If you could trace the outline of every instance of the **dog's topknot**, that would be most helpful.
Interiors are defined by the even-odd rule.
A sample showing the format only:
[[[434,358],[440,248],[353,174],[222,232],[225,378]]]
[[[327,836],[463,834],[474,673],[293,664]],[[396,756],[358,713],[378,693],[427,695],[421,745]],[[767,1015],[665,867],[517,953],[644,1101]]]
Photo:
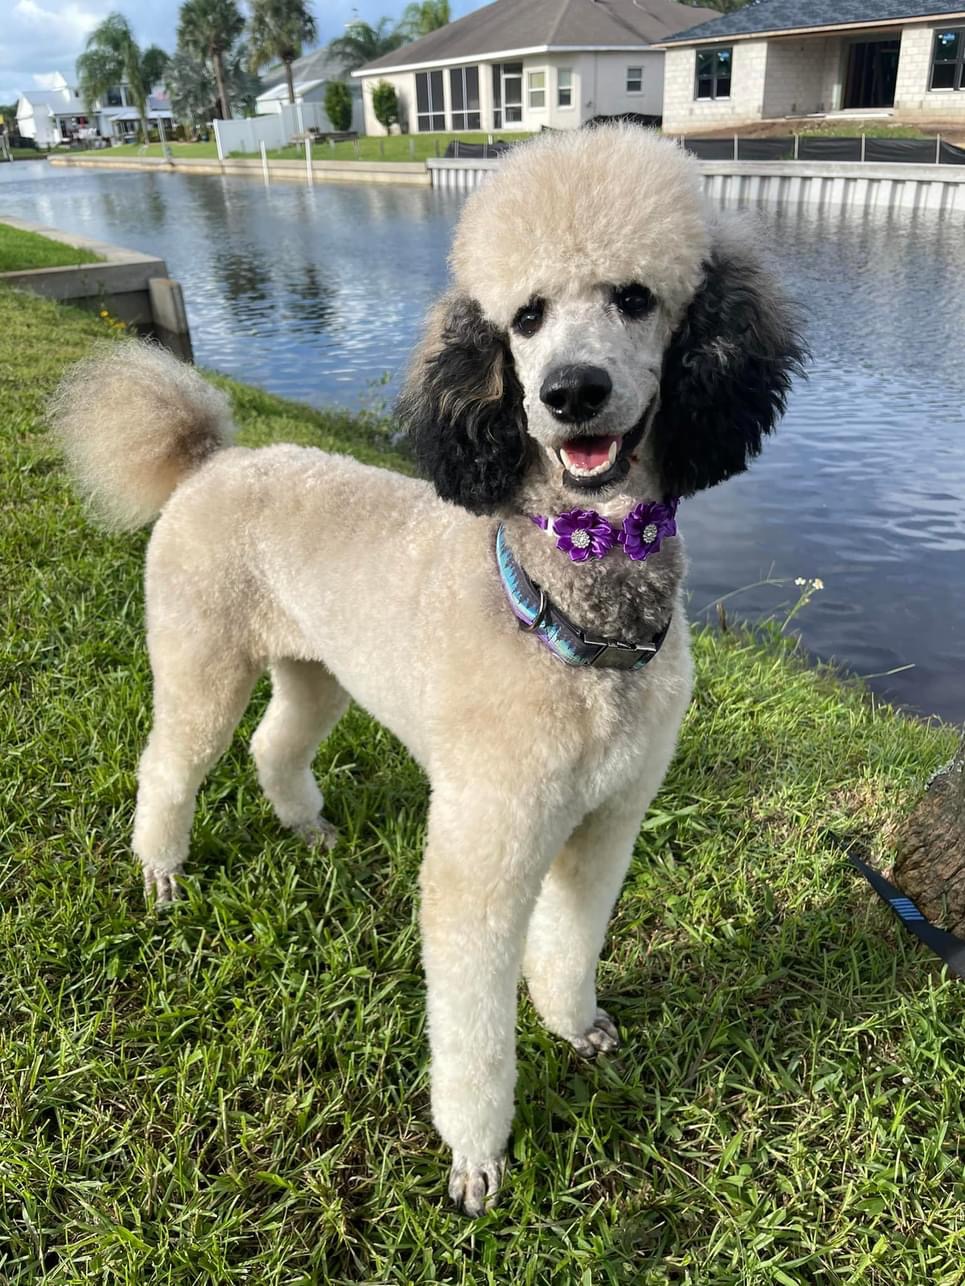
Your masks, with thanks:
[[[699,285],[709,243],[697,164],[677,143],[636,125],[614,124],[594,129],[548,133],[516,147],[503,160],[496,174],[469,198],[456,233],[451,260],[457,289],[478,301],[486,318],[505,330],[518,310],[534,296],[559,297],[573,281],[618,284],[642,280],[672,312],[682,312]]]

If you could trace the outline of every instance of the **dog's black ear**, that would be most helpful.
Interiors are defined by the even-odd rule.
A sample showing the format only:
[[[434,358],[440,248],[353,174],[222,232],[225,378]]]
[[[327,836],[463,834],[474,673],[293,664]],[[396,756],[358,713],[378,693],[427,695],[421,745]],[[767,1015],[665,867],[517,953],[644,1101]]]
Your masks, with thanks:
[[[799,334],[793,310],[776,283],[746,247],[719,245],[706,262],[704,278],[669,346],[664,360],[659,405],[651,436],[654,461],[666,496],[685,496],[714,485],[746,469],[751,458],[760,453],[763,436],[770,432],[783,414],[792,376],[802,371],[806,350]]]
[[[445,298],[431,315],[428,333],[415,357],[396,410],[417,462],[443,499],[460,504],[475,513],[488,513],[509,502],[524,474],[528,453],[522,392],[504,334],[484,318],[478,304],[467,296],[455,295]]]

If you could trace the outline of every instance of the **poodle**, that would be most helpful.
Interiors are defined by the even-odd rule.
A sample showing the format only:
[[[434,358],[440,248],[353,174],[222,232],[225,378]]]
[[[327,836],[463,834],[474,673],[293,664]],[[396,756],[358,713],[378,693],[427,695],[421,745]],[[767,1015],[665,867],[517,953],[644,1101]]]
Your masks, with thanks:
[[[399,413],[425,481],[297,445],[235,448],[227,398],[156,346],[123,342],[74,369],[55,398],[54,421],[77,483],[113,525],[131,530],[157,517],[146,558],[146,627],[154,684],[154,721],[140,764],[133,842],[150,896],[170,900],[187,857],[196,790],[231,738],[259,675],[270,670],[273,696],[250,744],[259,781],[282,825],[323,849],[338,843],[311,768],[316,750],[353,699],[388,727],[424,768],[432,785],[419,902],[431,1056],[431,1117],[451,1153],[449,1195],[471,1217],[494,1205],[514,1111],[516,994],[521,974],[544,1025],[588,1059],[618,1048],[618,1030],[596,995],[596,962],[644,815],[667,770],[691,692],[689,637],[682,596],[685,556],[676,523],[677,501],[743,470],[779,417],[804,354],[794,316],[747,229],[708,210],[695,162],[674,142],[627,124],[541,136],[512,150],[493,177],[468,198],[452,244],[452,286],[431,313],[400,398]]]

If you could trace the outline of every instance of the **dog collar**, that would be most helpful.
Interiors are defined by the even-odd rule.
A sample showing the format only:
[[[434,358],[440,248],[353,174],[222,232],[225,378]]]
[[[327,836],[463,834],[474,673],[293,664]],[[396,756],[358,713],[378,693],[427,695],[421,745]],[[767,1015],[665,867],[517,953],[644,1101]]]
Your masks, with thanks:
[[[638,670],[648,664],[659,651],[668,631],[670,622],[646,644],[632,643],[615,639],[592,637],[574,623],[549,598],[545,591],[529,577],[509,548],[504,526],[500,524],[496,532],[495,553],[499,575],[511,609],[519,622],[520,629],[533,635],[551,652],[566,664],[573,666],[627,670]]]
[[[605,557],[616,545],[620,545],[628,559],[641,562],[660,550],[662,540],[677,535],[676,516],[679,500],[675,497],[663,502],[640,502],[624,517],[619,529],[595,510],[576,508],[557,515],[530,515],[531,521],[540,528],[557,537],[556,546],[566,553],[572,561],[579,562]]]

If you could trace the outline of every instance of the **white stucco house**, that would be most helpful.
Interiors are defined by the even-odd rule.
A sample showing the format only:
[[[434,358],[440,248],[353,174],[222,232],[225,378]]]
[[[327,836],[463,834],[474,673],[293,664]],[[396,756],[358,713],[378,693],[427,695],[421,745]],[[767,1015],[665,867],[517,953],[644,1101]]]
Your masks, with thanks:
[[[346,80],[352,96],[353,104],[352,122],[349,128],[360,133],[364,130],[361,83],[344,77],[339,64],[329,57],[324,47],[305,55],[291,63],[296,105],[312,105],[310,125],[327,132],[333,128],[324,111],[324,99],[328,84],[334,80]],[[256,111],[258,115],[279,114],[290,102],[287,80],[283,67],[277,66],[270,69],[263,78],[264,88],[256,99]]]
[[[841,112],[899,117],[903,120],[965,121],[965,0],[757,0],[743,8],[715,18],[661,42],[666,52],[663,111],[666,132],[685,133],[786,117]]]
[[[19,96],[16,113],[17,129],[21,136],[34,140],[38,147],[45,149],[73,141],[93,138],[120,139],[135,133],[139,127],[140,117],[130,98],[126,84],[114,87],[89,110],[76,87],[71,86],[59,73],[52,88],[41,90],[32,90]],[[173,123],[170,102],[159,88],[148,99],[148,119],[152,125],[161,120],[169,128]]]
[[[656,41],[705,21],[712,11],[665,0],[497,0],[353,72],[362,85],[366,133],[384,134],[372,111],[372,90],[379,81],[389,81],[398,93],[403,128],[411,132],[452,131],[538,131],[541,127],[576,128],[595,115],[629,113],[659,116],[662,110],[664,53],[653,48]]]

